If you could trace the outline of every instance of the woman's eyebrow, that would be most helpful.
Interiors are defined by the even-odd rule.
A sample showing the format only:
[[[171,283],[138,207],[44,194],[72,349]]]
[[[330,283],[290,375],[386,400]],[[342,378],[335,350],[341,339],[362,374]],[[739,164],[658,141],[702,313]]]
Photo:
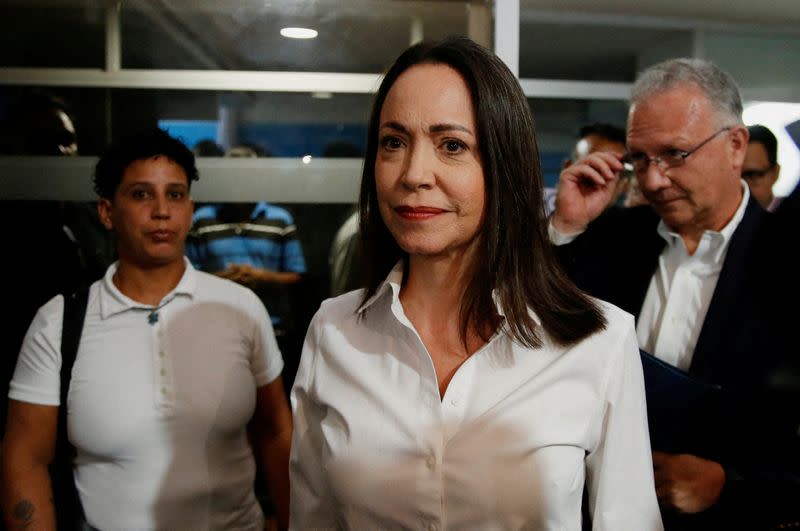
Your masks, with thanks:
[[[472,130],[465,126],[459,124],[453,123],[444,123],[440,124],[435,124],[429,127],[429,131],[432,133],[443,132],[455,130],[461,131],[469,134],[474,136]]]

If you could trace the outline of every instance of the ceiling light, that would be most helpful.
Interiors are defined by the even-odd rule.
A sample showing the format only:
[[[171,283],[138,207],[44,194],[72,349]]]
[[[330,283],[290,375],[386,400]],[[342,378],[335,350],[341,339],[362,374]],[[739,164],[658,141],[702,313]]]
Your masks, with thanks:
[[[315,30],[310,28],[292,27],[281,28],[280,33],[281,35],[287,38],[300,39],[309,39],[316,38],[319,33]]]
[[[306,155],[302,157],[302,161],[304,164],[308,164],[311,162],[312,158],[312,156],[310,155]]]
[[[311,92],[311,97],[317,99],[330,99],[333,97],[333,93],[329,92],[319,91],[315,92]]]

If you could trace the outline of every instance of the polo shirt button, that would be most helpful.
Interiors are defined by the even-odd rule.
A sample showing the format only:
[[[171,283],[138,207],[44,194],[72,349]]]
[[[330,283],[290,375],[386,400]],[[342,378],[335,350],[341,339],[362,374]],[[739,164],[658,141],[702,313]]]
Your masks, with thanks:
[[[159,352],[159,356],[162,358],[166,357],[165,356],[165,352],[162,350],[160,351]]]
[[[434,522],[430,522],[428,526],[428,530],[431,531],[436,531],[438,530],[438,526]]]
[[[166,375],[166,371],[163,367],[160,371],[161,376],[165,376]]]
[[[162,395],[166,395],[167,393],[167,389],[164,387],[162,387],[161,390]]]
[[[432,469],[434,468],[436,464],[436,460],[435,457],[431,456],[426,460],[426,465],[427,463],[428,468]]]

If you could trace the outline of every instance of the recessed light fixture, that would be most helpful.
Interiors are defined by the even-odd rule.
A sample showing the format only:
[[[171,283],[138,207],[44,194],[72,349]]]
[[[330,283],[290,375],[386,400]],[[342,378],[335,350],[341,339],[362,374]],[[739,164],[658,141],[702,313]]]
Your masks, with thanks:
[[[311,162],[312,158],[312,156],[310,155],[306,155],[302,157],[302,161],[304,164],[308,164]]]
[[[294,27],[285,27],[280,30],[280,34],[286,38],[301,39],[312,39],[317,37],[318,33],[316,30],[310,28]]]
[[[311,92],[311,97],[317,99],[330,99],[333,97],[333,93],[329,92],[321,91]]]

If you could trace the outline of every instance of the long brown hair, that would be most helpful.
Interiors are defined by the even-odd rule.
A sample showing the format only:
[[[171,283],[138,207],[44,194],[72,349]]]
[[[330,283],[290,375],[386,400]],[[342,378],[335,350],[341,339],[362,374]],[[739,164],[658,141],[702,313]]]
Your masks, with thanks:
[[[606,324],[602,313],[590,298],[575,287],[558,266],[548,239],[543,197],[543,182],[532,116],[527,101],[516,79],[503,62],[492,53],[467,38],[452,37],[438,42],[417,44],[406,50],[388,70],[376,95],[370,118],[359,205],[362,248],[366,270],[366,287],[362,304],[373,295],[395,263],[408,257],[392,237],[380,216],[374,172],[377,151],[380,114],[388,92],[401,74],[413,66],[424,63],[445,64],[460,73],[470,90],[476,121],[480,157],[485,178],[486,204],[479,242],[478,260],[464,294],[460,311],[462,341],[466,344],[467,331],[474,327],[485,341],[486,330],[495,330],[501,321],[493,295],[503,310],[510,334],[520,344],[534,348],[540,347],[543,339],[529,310],[533,310],[547,333],[559,344],[574,343],[603,328]]]

